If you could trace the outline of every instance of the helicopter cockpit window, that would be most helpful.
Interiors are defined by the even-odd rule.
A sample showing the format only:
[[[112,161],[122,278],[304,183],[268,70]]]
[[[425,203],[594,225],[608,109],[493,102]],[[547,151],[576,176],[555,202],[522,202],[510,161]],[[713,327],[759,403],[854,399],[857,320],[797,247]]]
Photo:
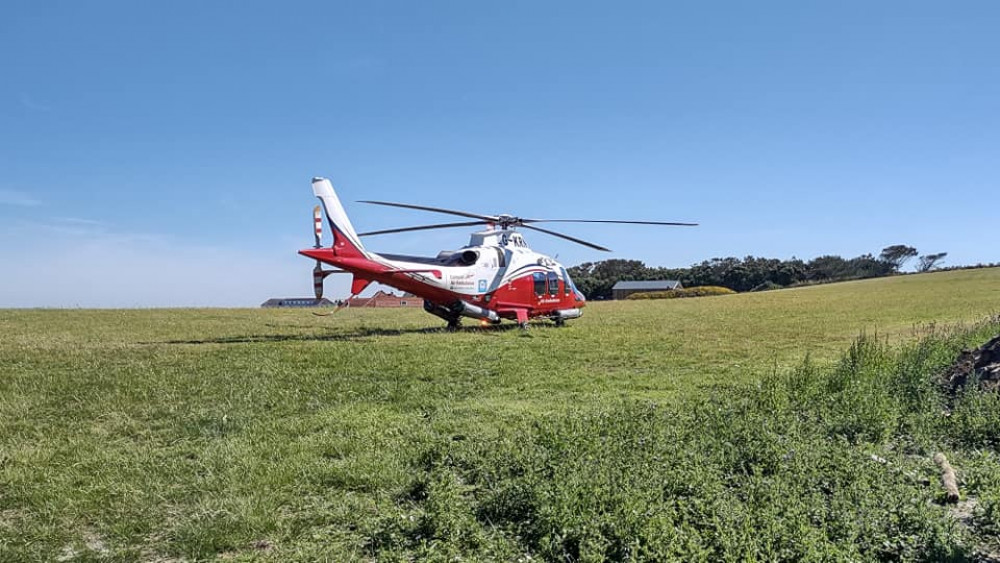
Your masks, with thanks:
[[[540,296],[545,294],[547,282],[545,274],[539,272],[533,273],[534,290],[536,294]]]
[[[585,298],[583,294],[575,285],[565,268],[561,268],[566,285],[566,292],[568,293],[572,290],[578,300],[584,300]]]
[[[558,275],[554,272],[550,271],[547,275],[548,285],[548,290],[549,294],[554,296],[558,294],[559,289],[558,285],[559,279]]]
[[[567,296],[571,293],[572,283],[570,279],[567,271],[565,268],[561,268],[561,272],[563,277],[564,287],[564,292]]]

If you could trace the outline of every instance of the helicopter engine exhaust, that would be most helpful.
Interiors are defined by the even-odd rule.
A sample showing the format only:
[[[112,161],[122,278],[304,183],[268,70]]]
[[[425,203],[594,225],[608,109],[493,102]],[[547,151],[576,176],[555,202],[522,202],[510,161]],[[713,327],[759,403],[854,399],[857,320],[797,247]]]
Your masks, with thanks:
[[[488,321],[492,323],[500,323],[500,316],[494,311],[482,308],[464,301],[459,301],[458,305],[460,309],[459,313],[465,316]]]
[[[552,313],[552,317],[562,320],[573,319],[579,318],[583,315],[581,308],[573,308],[567,309],[557,310]]]
[[[444,306],[425,300],[424,303],[424,310],[449,322],[450,323],[456,320],[460,316],[464,316],[487,321],[491,323],[499,323],[501,319],[495,311],[485,309],[461,300],[457,301],[449,307]]]
[[[470,266],[475,264],[479,257],[479,253],[474,250],[466,250],[461,253],[459,259],[459,263],[464,266]]]

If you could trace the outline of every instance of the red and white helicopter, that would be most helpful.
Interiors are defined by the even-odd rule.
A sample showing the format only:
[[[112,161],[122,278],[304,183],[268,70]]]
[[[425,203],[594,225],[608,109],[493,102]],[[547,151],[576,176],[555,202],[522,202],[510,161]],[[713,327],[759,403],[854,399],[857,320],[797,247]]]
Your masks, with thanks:
[[[462,317],[478,318],[483,325],[496,324],[507,318],[526,328],[529,319],[542,317],[552,319],[557,326],[582,315],[585,299],[575,286],[564,267],[551,258],[533,251],[516,228],[530,229],[572,241],[597,250],[610,251],[601,246],[540,227],[535,223],[613,223],[684,226],[697,225],[692,223],[634,221],[526,219],[504,214],[493,216],[424,206],[378,201],[362,201],[366,203],[455,215],[473,220],[356,233],[329,179],[313,178],[313,191],[323,204],[314,209],[315,247],[298,251],[303,255],[316,260],[313,277],[316,299],[322,298],[324,278],[333,273],[353,273],[351,295],[359,295],[371,282],[378,282],[423,298],[425,310],[447,321],[449,329],[458,329]],[[468,226],[486,226],[485,230],[472,233],[469,244],[457,250],[440,252],[435,258],[374,253],[366,249],[360,240],[362,236]],[[324,212],[332,231],[334,241],[330,247],[322,247],[322,217]],[[322,263],[334,266],[340,270],[323,269]]]

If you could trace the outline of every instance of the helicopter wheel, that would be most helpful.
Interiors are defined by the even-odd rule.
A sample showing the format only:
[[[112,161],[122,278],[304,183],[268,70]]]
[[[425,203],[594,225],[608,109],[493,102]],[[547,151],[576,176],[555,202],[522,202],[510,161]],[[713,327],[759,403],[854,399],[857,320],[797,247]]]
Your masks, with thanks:
[[[461,322],[459,319],[449,320],[446,329],[449,332],[454,332],[460,330],[461,326]]]
[[[529,328],[529,323],[526,321],[522,322],[517,323],[521,331],[527,331]]]
[[[565,319],[561,318],[562,317],[558,317],[554,319],[555,325],[557,327],[564,327],[565,325]]]

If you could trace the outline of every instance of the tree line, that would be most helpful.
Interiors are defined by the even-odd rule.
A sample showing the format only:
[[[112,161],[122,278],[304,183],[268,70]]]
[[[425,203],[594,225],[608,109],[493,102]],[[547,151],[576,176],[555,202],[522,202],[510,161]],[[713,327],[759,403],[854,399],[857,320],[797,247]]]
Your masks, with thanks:
[[[919,255],[915,248],[904,245],[894,245],[885,248],[877,257],[869,254],[847,259],[833,255],[822,256],[806,261],[796,258],[786,260],[749,256],[741,259],[736,257],[714,258],[686,268],[672,268],[650,267],[638,260],[614,259],[597,262],[588,262],[567,269],[578,288],[589,299],[611,298],[613,285],[619,281],[678,280],[686,287],[711,285],[725,287],[739,292],[764,290],[797,285],[879,277],[898,273],[908,260]],[[939,265],[947,254],[943,252],[920,256],[917,271],[928,271]]]

